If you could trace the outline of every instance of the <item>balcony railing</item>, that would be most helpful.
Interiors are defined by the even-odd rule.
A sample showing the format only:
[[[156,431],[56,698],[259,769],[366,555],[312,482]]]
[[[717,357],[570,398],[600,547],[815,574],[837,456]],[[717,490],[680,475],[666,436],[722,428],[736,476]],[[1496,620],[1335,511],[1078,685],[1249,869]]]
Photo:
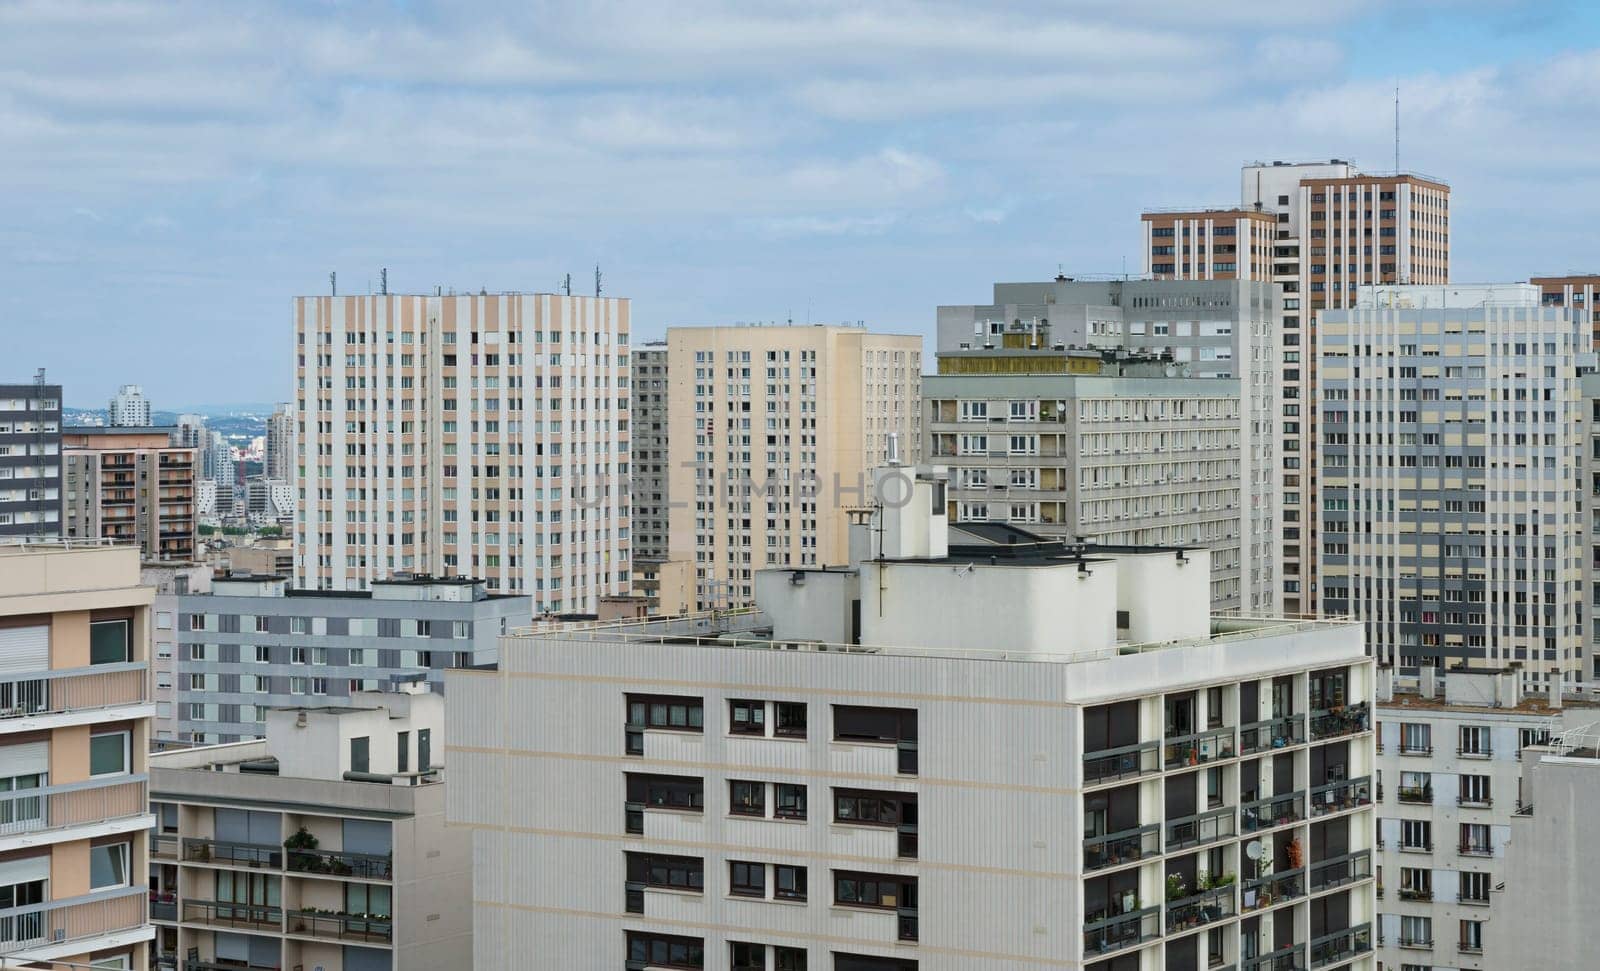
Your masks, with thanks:
[[[290,872],[322,874],[366,880],[393,880],[392,861],[390,855],[382,855],[322,850],[290,849],[286,851],[287,867]]]
[[[1204,732],[1169,738],[1163,744],[1163,761],[1165,768],[1170,769],[1203,764],[1214,761],[1233,758],[1238,754],[1234,727],[1225,727]]]
[[[1252,754],[1257,752],[1302,744],[1306,741],[1304,714],[1295,714],[1242,725],[1240,731],[1240,750],[1242,754]]]
[[[1491,846],[1482,844],[1472,843],[1461,843],[1458,847],[1459,854],[1465,856],[1492,856],[1493,850]]]
[[[1261,909],[1304,896],[1305,888],[1303,880],[1306,872],[1302,867],[1244,882],[1242,886],[1242,909],[1247,912]]]
[[[1086,955],[1100,955],[1137,945],[1156,938],[1160,936],[1160,907],[1151,907],[1089,922],[1084,925],[1084,951]]]
[[[175,892],[150,890],[149,895],[149,916],[153,920],[176,922],[177,918],[177,897]]]
[[[1311,970],[1335,963],[1349,960],[1360,954],[1369,953],[1372,949],[1372,923],[1365,923],[1313,939],[1309,946]]]
[[[1240,965],[1241,971],[1305,971],[1305,955],[1306,945],[1296,944],[1285,948],[1252,958],[1245,958]]]
[[[386,915],[356,915],[297,910],[288,911],[287,932],[325,939],[366,943],[390,943],[393,937],[392,918]]]
[[[1126,778],[1132,778],[1158,771],[1158,751],[1161,743],[1150,741],[1084,754],[1084,784],[1091,785]]]
[[[1398,801],[1402,803],[1417,804],[1432,804],[1432,789],[1429,785],[1418,787],[1400,786],[1397,791]]]
[[[1434,895],[1430,887],[1401,887],[1398,892],[1399,899],[1403,901],[1431,901]]]
[[[281,929],[283,912],[280,907],[272,906],[184,899],[181,903],[181,921],[188,923],[195,923],[216,926],[262,929],[277,931]]]
[[[1403,756],[1409,756],[1420,757],[1431,756],[1433,750],[1431,744],[1408,744],[1402,741],[1398,752]]]
[[[1169,934],[1194,928],[1235,915],[1235,887],[1230,885],[1207,891],[1168,903],[1166,909],[1166,929]]]
[[[1370,712],[1365,702],[1348,707],[1311,711],[1310,731],[1312,740],[1321,740],[1359,733],[1368,730],[1370,726]]]
[[[1085,872],[1138,861],[1160,852],[1160,825],[1150,824],[1144,826],[1101,836],[1085,838],[1083,846]]]
[[[92,779],[88,781],[0,792],[0,836],[41,832],[79,825],[143,816],[149,812],[146,777],[141,775]]]
[[[1304,820],[1303,801],[1305,791],[1299,791],[1241,804],[1241,825],[1243,830],[1250,832],[1277,827]]]
[[[135,929],[145,923],[147,891],[145,887],[121,887],[80,896],[0,910],[0,955],[47,944],[54,945],[95,938],[110,933]]]
[[[1209,843],[1236,835],[1237,830],[1234,807],[1226,807],[1204,813],[1174,819],[1166,822],[1166,848],[1168,852]]]
[[[1470,749],[1457,746],[1456,752],[1458,756],[1462,758],[1473,759],[1490,759],[1493,755],[1492,747],[1479,747]]]
[[[1309,869],[1309,883],[1311,892],[1319,892],[1372,876],[1371,850],[1362,850],[1312,864]]]
[[[183,838],[183,862],[212,863],[224,865],[238,865],[253,868],[280,869],[282,864],[282,847],[275,845],[253,844],[200,838]]]
[[[146,687],[146,662],[137,661],[7,675],[0,678],[0,720],[31,715],[55,714],[148,702]]]
[[[1315,818],[1333,813],[1371,805],[1371,777],[1364,777],[1316,786],[1310,790],[1310,815]]]
[[[250,964],[242,965],[234,963],[224,964],[192,959],[184,962],[183,967],[184,971],[280,971],[278,967]]]
[[[1479,795],[1458,795],[1457,801],[1457,805],[1464,808],[1491,808],[1493,804],[1492,798],[1487,795],[1477,796]]]

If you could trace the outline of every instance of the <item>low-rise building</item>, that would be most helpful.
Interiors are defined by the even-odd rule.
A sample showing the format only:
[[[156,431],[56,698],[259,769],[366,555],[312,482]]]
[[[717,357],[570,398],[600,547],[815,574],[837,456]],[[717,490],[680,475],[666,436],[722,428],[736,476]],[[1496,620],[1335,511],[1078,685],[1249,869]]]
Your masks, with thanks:
[[[158,929],[158,970],[205,971],[239,968],[321,968],[325,971],[426,971],[473,968],[470,900],[472,863],[469,834],[445,828],[443,775],[438,760],[443,744],[443,700],[418,683],[392,692],[361,692],[339,706],[276,709],[268,713],[265,740],[177,749],[151,756],[152,807],[156,820],[151,881],[151,916]]]

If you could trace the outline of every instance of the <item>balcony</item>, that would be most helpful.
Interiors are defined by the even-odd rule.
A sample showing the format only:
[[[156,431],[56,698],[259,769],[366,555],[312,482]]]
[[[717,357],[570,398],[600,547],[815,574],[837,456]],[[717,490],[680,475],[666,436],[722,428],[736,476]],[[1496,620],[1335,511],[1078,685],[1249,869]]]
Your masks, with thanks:
[[[1240,731],[1240,752],[1247,755],[1272,749],[1280,749],[1305,743],[1304,715],[1296,714],[1242,725]]]
[[[1406,887],[1402,886],[1399,891],[1399,900],[1404,901],[1421,902],[1432,901],[1434,896],[1431,887]]]
[[[155,860],[177,861],[179,854],[179,838],[173,834],[160,834],[152,833],[149,838],[149,849],[150,857]]]
[[[390,944],[393,937],[392,918],[388,915],[349,914],[314,910],[292,910],[288,912],[287,932],[321,939],[363,943]]]
[[[181,922],[214,926],[262,930],[277,932],[282,928],[282,913],[281,907],[185,899],[181,903]]]
[[[82,782],[0,792],[0,837],[42,833],[82,825],[143,817],[149,813],[146,776],[115,776]]]
[[[1304,790],[1241,804],[1241,825],[1245,831],[1252,832],[1279,827],[1304,820],[1303,802]]]
[[[1370,777],[1364,777],[1316,786],[1310,790],[1310,810],[1312,818],[1318,818],[1330,814],[1372,805]]]
[[[1310,941],[1310,968],[1315,969],[1336,963],[1350,960],[1361,954],[1370,953],[1372,949],[1372,926],[1370,922],[1319,937]]]
[[[1241,971],[1306,971],[1304,960],[1305,944],[1296,944],[1255,958],[1245,958],[1240,965]]]
[[[1412,744],[1408,745],[1403,740],[1399,749],[1399,754],[1403,756],[1416,757],[1428,757],[1432,755],[1433,749],[1431,744]]]
[[[1351,735],[1370,730],[1370,712],[1365,702],[1356,705],[1311,711],[1310,730],[1312,740],[1317,741]]]
[[[1190,930],[1212,922],[1234,916],[1236,912],[1234,886],[1230,885],[1210,890],[1178,900],[1168,902],[1166,910],[1166,929],[1169,934]]]
[[[1459,855],[1465,856],[1488,857],[1493,855],[1493,850],[1491,846],[1475,843],[1463,843],[1458,845],[1458,851]]]
[[[1470,748],[1457,747],[1456,752],[1459,757],[1465,759],[1473,759],[1486,760],[1493,758],[1493,752],[1492,747]]]
[[[1403,948],[1425,950],[1432,950],[1434,941],[1430,938],[1421,938],[1401,936],[1397,941],[1399,947]]]
[[[177,922],[177,897],[175,892],[150,890],[149,895],[149,915],[151,920],[156,921]]]
[[[1431,804],[1433,800],[1432,788],[1429,786],[1414,787],[1400,786],[1397,792],[1399,802],[1409,804]]]
[[[1088,922],[1084,925],[1084,952],[1086,956],[1098,956],[1141,944],[1160,937],[1160,907],[1150,907]]]
[[[1089,786],[1129,778],[1134,778],[1159,771],[1157,755],[1161,743],[1150,741],[1085,754],[1083,771],[1084,785]]]
[[[1278,874],[1262,877],[1243,883],[1242,888],[1243,911],[1250,912],[1267,908],[1305,896],[1303,879],[1305,872],[1303,868],[1297,868]]]
[[[138,661],[8,675],[0,680],[0,726],[9,719],[50,714],[60,714],[147,703],[146,662]]]
[[[1487,809],[1492,808],[1493,802],[1491,797],[1487,795],[1478,796],[1472,795],[1460,795],[1457,799],[1457,806],[1464,808]]]
[[[200,838],[184,838],[182,842],[183,862],[211,864],[226,866],[241,866],[251,868],[280,869],[282,865],[282,846],[251,844]]]
[[[387,881],[394,879],[391,855],[380,855],[322,850],[290,849],[286,853],[287,870],[292,873],[320,874],[364,880]]]
[[[1160,825],[1150,824],[1144,826],[1106,835],[1085,838],[1083,846],[1085,872],[1136,862],[1159,853]]]
[[[271,967],[252,964],[222,963],[216,963],[209,961],[192,959],[184,961],[183,971],[281,971],[276,967]]]
[[[1236,835],[1237,831],[1234,807],[1226,807],[1204,813],[1170,820],[1166,822],[1165,843],[1167,852],[1173,852],[1178,850],[1210,843]]]
[[[107,934],[136,929],[145,923],[147,890],[143,887],[121,887],[81,896],[0,910],[0,954],[8,954],[31,948],[90,940]]]
[[[1312,864],[1309,870],[1309,879],[1310,891],[1314,893],[1325,891],[1356,881],[1372,877],[1371,860],[1371,851],[1362,850]]]
[[[1214,761],[1234,758],[1238,754],[1234,729],[1229,727],[1167,739],[1163,747],[1163,764],[1167,770],[1204,764]]]

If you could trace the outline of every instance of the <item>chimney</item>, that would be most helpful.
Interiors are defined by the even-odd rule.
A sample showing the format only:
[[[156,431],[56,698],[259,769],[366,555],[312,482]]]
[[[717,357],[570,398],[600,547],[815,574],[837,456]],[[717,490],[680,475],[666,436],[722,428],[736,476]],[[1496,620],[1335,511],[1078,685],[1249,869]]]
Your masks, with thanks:
[[[1376,699],[1377,703],[1382,704],[1392,703],[1394,690],[1394,671],[1392,667],[1385,666],[1377,668]]]
[[[1419,668],[1418,695],[1424,699],[1435,699],[1438,695],[1438,668],[1425,665]]]

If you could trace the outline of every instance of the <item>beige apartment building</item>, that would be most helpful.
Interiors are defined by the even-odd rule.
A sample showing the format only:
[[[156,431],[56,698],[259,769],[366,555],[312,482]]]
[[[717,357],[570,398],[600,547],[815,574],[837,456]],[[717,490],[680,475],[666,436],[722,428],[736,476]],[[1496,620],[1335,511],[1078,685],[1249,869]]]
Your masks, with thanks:
[[[630,543],[627,489],[629,474],[629,300],[509,292],[452,296],[384,295],[296,298],[293,309],[297,337],[295,585],[314,589],[359,590],[398,573],[480,577],[496,592],[531,595],[536,613],[595,610],[600,597],[628,593]]]
[[[170,445],[171,428],[146,426],[68,427],[62,433],[63,466],[65,471],[61,522],[66,538],[104,539],[122,543],[136,543],[146,560],[180,562],[194,559],[197,541],[195,449]]]
[[[0,788],[0,966],[18,967],[146,968],[152,930],[146,918],[149,814],[146,766],[151,717],[148,659],[152,589],[141,585],[139,550],[90,540],[0,546]]]
[[[920,461],[922,337],[878,334],[856,325],[675,327],[668,330],[668,557],[693,562],[699,609],[751,603],[755,570],[836,564],[847,561],[847,510],[867,504],[867,470],[886,462],[894,439],[902,462]]]
[[[1449,186],[1439,179],[1414,173],[1366,173],[1346,159],[1323,162],[1257,162],[1242,167],[1240,205],[1237,209],[1151,210],[1144,213],[1144,272],[1162,279],[1269,279],[1279,287],[1281,302],[1280,341],[1281,398],[1277,450],[1280,459],[1282,608],[1288,614],[1317,611],[1318,479],[1316,466],[1317,314],[1321,309],[1354,307],[1360,287],[1385,284],[1441,284],[1449,282]],[[1259,276],[1259,254],[1244,252],[1244,239],[1260,246],[1259,231],[1270,223],[1270,275]]]

